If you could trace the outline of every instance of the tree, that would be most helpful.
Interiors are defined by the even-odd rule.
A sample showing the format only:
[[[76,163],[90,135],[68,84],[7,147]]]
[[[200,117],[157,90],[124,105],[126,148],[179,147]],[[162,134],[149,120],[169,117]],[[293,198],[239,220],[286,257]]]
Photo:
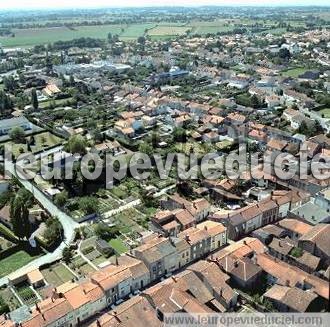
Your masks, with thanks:
[[[72,251],[69,247],[65,247],[63,250],[62,254],[64,262],[67,264],[69,264],[71,261],[73,257],[73,255]]]
[[[290,51],[286,48],[281,48],[279,51],[279,57],[286,60],[289,60],[291,57]]]
[[[67,203],[68,199],[68,192],[64,190],[63,192],[62,190],[62,192],[55,195],[54,201],[57,206],[62,207]]]
[[[36,91],[36,89],[32,89],[31,94],[31,103],[34,109],[38,109],[39,106],[38,99]]]
[[[116,238],[119,232],[119,228],[116,226],[111,226],[111,227],[103,223],[98,223],[94,228],[95,233],[98,237],[106,240],[109,239]]]
[[[151,155],[153,153],[153,149],[151,145],[149,143],[145,142],[141,143],[140,142],[139,148],[139,152],[149,155]]]
[[[99,204],[97,198],[90,196],[87,196],[80,198],[78,203],[79,207],[79,209],[83,211],[84,213],[88,215],[89,214],[97,213],[99,208]]]
[[[58,240],[62,235],[63,231],[62,226],[58,219],[55,217],[53,218],[51,218],[47,219],[46,224],[47,229],[44,232],[43,236],[46,240],[48,244],[52,244]]]
[[[70,85],[70,86],[74,86],[75,84],[75,80],[73,75],[70,75],[69,81]]]
[[[151,142],[153,147],[155,148],[157,147],[159,142],[160,142],[160,137],[158,133],[157,132],[153,132],[151,136]]]
[[[9,137],[16,143],[23,143],[25,138],[25,134],[23,128],[19,127],[13,127],[9,133]]]
[[[6,111],[13,108],[13,105],[10,96],[7,95],[4,91],[0,91],[0,110],[1,114],[4,114],[5,112]]]
[[[146,41],[146,38],[144,36],[140,36],[139,38],[138,36],[137,42],[142,45],[144,45]]]
[[[178,181],[176,186],[177,188],[177,192],[182,195],[186,197],[191,197],[193,193],[193,188],[189,182],[187,181],[185,181],[181,180],[183,181]]]
[[[186,130],[180,127],[173,129],[173,140],[176,142],[186,142],[187,137],[186,134]]]
[[[32,205],[33,199],[31,193],[24,189],[20,189],[14,198],[12,198],[10,205],[10,215],[11,221],[15,235],[20,239],[27,238],[30,236],[31,231],[31,227],[29,219],[29,212],[28,208]]]
[[[79,135],[74,135],[70,137],[66,146],[66,151],[67,151],[73,154],[77,153],[82,155],[86,153],[86,141],[83,136]]]

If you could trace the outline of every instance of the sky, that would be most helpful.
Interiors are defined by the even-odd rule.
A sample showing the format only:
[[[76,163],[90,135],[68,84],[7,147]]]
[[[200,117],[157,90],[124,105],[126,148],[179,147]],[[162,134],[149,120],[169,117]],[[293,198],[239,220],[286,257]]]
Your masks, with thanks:
[[[139,7],[148,6],[187,6],[210,5],[233,5],[231,6],[239,5],[259,5],[263,6],[268,5],[274,6],[304,5],[329,5],[329,0],[248,0],[174,0],[122,0],[118,1],[108,0],[44,0],[0,0],[0,9],[24,9],[47,8],[78,8],[89,7],[87,8],[96,7],[114,7],[141,6]]]

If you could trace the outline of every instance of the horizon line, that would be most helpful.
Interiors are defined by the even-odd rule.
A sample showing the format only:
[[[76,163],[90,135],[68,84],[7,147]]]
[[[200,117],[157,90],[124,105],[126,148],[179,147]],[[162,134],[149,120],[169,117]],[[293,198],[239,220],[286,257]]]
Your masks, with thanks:
[[[216,8],[329,8],[330,10],[330,5],[302,4],[291,5],[285,4],[280,4],[274,5],[268,4],[259,4],[249,5],[239,4],[235,5],[229,4],[215,5],[209,4],[211,5],[195,5],[152,5],[130,6],[126,5],[118,6],[102,6],[104,5],[96,6],[92,6],[70,7],[65,6],[49,7],[42,7],[38,6],[34,7],[26,7],[22,8],[20,7],[4,8],[0,8],[0,12],[21,11],[31,11],[38,10],[42,11],[57,10],[86,10],[109,9],[138,9],[165,8],[187,8],[185,9],[194,8],[205,8],[209,7]]]

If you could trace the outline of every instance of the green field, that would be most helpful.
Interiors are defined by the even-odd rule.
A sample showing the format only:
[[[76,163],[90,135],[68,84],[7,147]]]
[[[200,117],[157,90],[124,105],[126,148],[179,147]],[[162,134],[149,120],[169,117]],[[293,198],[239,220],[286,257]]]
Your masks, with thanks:
[[[185,26],[171,25],[173,24],[169,25],[158,25],[148,31],[148,35],[155,38],[160,37],[172,36],[183,35],[188,29],[189,31],[189,27]]]
[[[33,28],[25,29],[13,29],[14,34],[15,32],[15,37],[0,37],[0,43],[6,47],[10,47],[21,46],[21,47],[52,43],[60,40],[62,41],[66,41],[82,37],[87,37],[105,39],[109,32],[113,34],[120,34],[122,30],[125,26],[119,25],[102,25],[98,26],[78,26],[73,29],[70,29],[66,27],[40,28],[32,29]]]
[[[215,34],[219,32],[225,32],[232,31],[235,27],[235,25],[233,25],[239,21],[236,20],[218,19],[220,20],[210,21],[194,21],[190,23],[186,26],[189,30],[190,29],[192,34],[200,34],[202,35],[210,33],[211,34]]]
[[[296,78],[305,72],[306,70],[305,68],[299,67],[300,68],[295,68],[284,71],[282,71],[282,76]]]
[[[26,252],[22,250],[13,254],[8,257],[1,260],[0,271],[0,277],[6,276],[6,275],[11,273],[24,266],[36,258],[30,255]]]
[[[125,40],[136,39],[140,36],[142,36],[146,33],[145,32],[154,27],[155,27],[155,24],[147,23],[143,24],[133,24],[126,27],[125,28],[123,32],[119,34],[120,38]]]

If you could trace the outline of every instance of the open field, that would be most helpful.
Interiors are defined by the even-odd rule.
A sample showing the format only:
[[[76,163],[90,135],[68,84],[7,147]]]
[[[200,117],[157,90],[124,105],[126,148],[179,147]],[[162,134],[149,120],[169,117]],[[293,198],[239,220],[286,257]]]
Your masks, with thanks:
[[[174,35],[172,36],[180,35],[184,34],[188,29],[189,31],[189,27],[185,26],[171,25],[157,25],[157,26],[153,28],[148,31],[148,35],[155,37],[161,36],[167,36]]]
[[[233,30],[235,28],[234,23],[238,21],[235,20],[219,19],[220,20],[212,21],[194,21],[188,24],[186,27],[191,30],[191,34],[209,34],[207,33],[215,34],[219,32],[225,32]]]
[[[153,28],[154,26],[155,28],[155,24],[150,23],[147,23],[143,24],[136,24],[128,25],[119,35],[121,39],[136,39],[140,36],[143,36],[148,30]]]
[[[165,39],[185,34],[188,30],[193,34],[200,34],[204,35],[209,33],[214,34],[221,32],[229,32],[236,28],[237,24],[242,24],[247,27],[251,22],[250,20],[226,19],[219,19],[214,21],[204,21],[194,20],[188,23],[179,22],[177,23],[170,23],[166,22],[160,23],[141,23],[108,25],[86,26],[81,26],[69,27],[65,26],[57,27],[46,27],[18,29],[13,29],[14,37],[0,37],[0,44],[5,47],[27,47],[42,44],[47,44],[59,41],[67,41],[78,38],[87,37],[102,39],[106,39],[108,33],[117,34],[123,40],[131,40],[136,39],[140,36],[147,35],[152,39]],[[283,29],[274,29],[266,31],[270,33],[279,34],[283,32]]]
[[[21,250],[1,260],[0,271],[0,277],[2,277],[10,273],[15,271],[21,267],[24,266],[36,258],[32,256],[26,252],[22,250]]]
[[[120,25],[102,25],[98,26],[78,26],[73,29],[70,29],[66,27],[40,28],[17,29],[13,29],[14,34],[15,32],[15,37],[0,37],[0,42],[3,46],[10,47],[21,46],[23,47],[28,46],[32,46],[40,44],[46,44],[55,42],[60,40],[65,41],[71,40],[76,38],[87,37],[103,39],[107,38],[108,33],[116,34],[120,34],[124,26]]]

